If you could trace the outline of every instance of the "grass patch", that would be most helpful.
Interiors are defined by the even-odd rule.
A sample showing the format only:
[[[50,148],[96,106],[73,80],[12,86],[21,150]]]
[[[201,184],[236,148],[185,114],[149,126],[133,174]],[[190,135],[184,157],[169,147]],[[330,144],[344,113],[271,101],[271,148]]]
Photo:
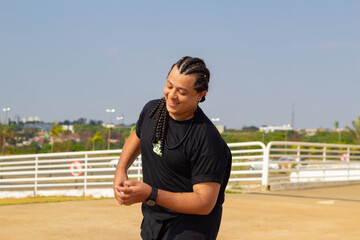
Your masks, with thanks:
[[[237,191],[225,190],[225,193],[230,194],[240,194],[243,192]]]
[[[231,189],[243,190],[244,189],[240,186],[237,185],[233,186],[232,185]]]
[[[40,196],[36,196],[36,197],[16,198],[8,198],[0,199],[0,206],[5,205],[13,205],[32,204],[46,203],[55,202],[78,201],[89,200],[95,200],[106,199],[104,198],[84,197],[76,197],[56,196],[45,196],[47,197]]]

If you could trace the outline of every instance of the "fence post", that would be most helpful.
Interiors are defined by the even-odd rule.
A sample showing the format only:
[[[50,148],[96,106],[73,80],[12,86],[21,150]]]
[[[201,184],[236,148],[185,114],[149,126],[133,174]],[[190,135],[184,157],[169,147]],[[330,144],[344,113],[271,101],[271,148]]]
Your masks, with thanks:
[[[347,181],[351,180],[350,179],[350,149],[348,146],[347,151],[347,158],[348,156],[347,161]]]
[[[323,158],[322,162],[323,174],[323,181],[325,181],[326,177],[325,178],[326,172],[326,146],[324,146],[323,149]]]
[[[262,145],[261,146],[263,150],[263,165],[262,182],[262,188],[264,189],[268,189],[268,187],[269,181],[268,183],[269,177],[269,156],[271,144],[271,141],[266,147],[264,144]]]
[[[301,161],[301,153],[300,155],[301,148],[299,144],[297,147],[297,157],[296,161],[297,161],[296,167],[297,171],[297,182],[299,182],[300,176],[299,177],[299,172]]]
[[[84,197],[86,196],[87,192],[87,178],[88,162],[88,155],[89,154],[85,153],[85,158],[84,162],[85,160],[84,173],[84,194],[83,192]]]
[[[38,188],[37,190],[38,186],[37,187],[38,183],[38,155],[36,155],[35,158],[35,169],[34,184],[34,196],[36,196],[38,192]]]

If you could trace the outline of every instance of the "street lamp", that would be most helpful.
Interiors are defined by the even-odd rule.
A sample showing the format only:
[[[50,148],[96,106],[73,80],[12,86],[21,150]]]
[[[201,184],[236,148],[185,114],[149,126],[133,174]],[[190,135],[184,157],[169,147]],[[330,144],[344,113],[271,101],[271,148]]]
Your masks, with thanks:
[[[120,128],[121,130],[121,122],[124,118],[123,115],[121,116],[116,117],[116,121],[117,119],[119,121],[119,125],[118,125]],[[121,148],[121,143],[119,140],[119,148]]]
[[[110,145],[111,129],[111,116],[113,112],[114,114],[115,110],[116,109],[106,109],[106,112],[110,113],[109,114],[109,120],[108,129],[109,127],[108,136],[108,150],[110,150]]]
[[[214,118],[211,118],[211,122],[212,121],[214,125],[221,134],[223,133],[225,128],[223,128],[225,127],[221,125],[217,125],[217,122],[221,121],[220,120],[220,118],[218,117]]]
[[[218,118],[211,118],[211,121],[216,122],[220,121],[220,118],[216,117]]]
[[[3,135],[2,153],[4,155],[5,155],[6,147],[6,132],[4,132]],[[8,112],[12,109],[9,107],[5,108],[3,108],[3,112],[4,111],[6,115],[5,120],[5,125],[8,125]],[[5,127],[5,131],[7,130]]]
[[[342,139],[342,133],[343,129],[339,128],[337,130],[339,134],[339,143],[341,143]]]
[[[116,121],[117,120],[120,122],[125,118],[122,116],[118,117],[116,117]]]
[[[4,111],[6,115],[5,120],[5,125],[8,125],[8,112],[12,109],[9,107],[5,108],[3,108],[3,112]]]

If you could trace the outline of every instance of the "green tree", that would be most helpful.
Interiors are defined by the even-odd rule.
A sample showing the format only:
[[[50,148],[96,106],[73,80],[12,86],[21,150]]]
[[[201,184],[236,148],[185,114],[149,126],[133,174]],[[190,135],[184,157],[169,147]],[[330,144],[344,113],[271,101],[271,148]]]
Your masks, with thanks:
[[[39,153],[41,149],[33,140],[30,145],[28,147],[28,153],[32,154]]]
[[[360,117],[359,117],[354,121],[352,121],[352,128],[348,126],[345,127],[346,131],[355,142],[355,143],[360,145]]]
[[[6,153],[6,143],[8,142],[11,144],[16,144],[15,138],[16,140],[15,134],[15,130],[16,126],[13,124],[11,125],[2,125],[0,129],[0,135],[2,140],[1,142],[2,154],[5,155]]]
[[[58,122],[56,121],[52,123],[52,126],[50,134],[51,149],[51,153],[53,153],[54,147],[54,138],[58,136],[62,133],[62,127],[57,125]]]
[[[6,133],[7,135],[6,127],[4,124],[1,128],[1,132],[0,130],[1,136],[1,144],[2,154],[5,155],[6,141]]]
[[[104,142],[104,138],[101,134],[100,131],[97,131],[94,135],[91,140],[92,144],[92,150],[95,150],[95,144],[97,143]]]
[[[24,127],[21,134],[18,135],[25,137],[25,139],[27,139],[35,137],[38,132],[40,132],[40,129],[38,128],[28,127]]]

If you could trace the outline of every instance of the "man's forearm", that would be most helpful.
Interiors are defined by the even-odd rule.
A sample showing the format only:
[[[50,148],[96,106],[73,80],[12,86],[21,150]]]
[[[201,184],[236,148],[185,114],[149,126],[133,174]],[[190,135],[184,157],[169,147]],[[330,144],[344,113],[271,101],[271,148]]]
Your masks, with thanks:
[[[210,182],[208,183],[203,183],[194,185],[194,192],[177,193],[160,190],[158,191],[158,195],[156,200],[156,204],[178,212],[188,214],[207,215],[211,212],[214,207],[216,203],[220,187],[219,183]]]
[[[138,157],[141,151],[140,148],[140,140],[136,135],[135,130],[129,137],[125,143],[116,168],[114,180],[114,185],[118,185],[121,181],[119,176],[127,175],[127,171],[136,158],[137,157]]]

